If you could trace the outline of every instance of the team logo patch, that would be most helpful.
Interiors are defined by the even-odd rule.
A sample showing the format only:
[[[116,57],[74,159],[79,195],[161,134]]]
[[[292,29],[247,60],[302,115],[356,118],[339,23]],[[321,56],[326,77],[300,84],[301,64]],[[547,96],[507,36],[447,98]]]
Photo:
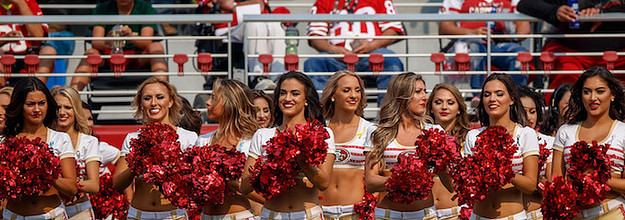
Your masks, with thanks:
[[[416,156],[416,152],[413,150],[406,150],[399,153],[398,158],[398,163],[401,158],[415,158]]]
[[[336,147],[335,150],[337,152],[337,156],[335,160],[336,163],[344,163],[348,162],[351,157],[350,153],[349,152],[346,148],[340,147]]]

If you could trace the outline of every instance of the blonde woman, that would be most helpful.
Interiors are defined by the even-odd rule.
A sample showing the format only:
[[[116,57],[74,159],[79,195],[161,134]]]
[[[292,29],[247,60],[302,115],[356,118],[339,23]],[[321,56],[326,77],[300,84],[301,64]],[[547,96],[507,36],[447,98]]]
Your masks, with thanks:
[[[135,185],[135,189],[128,212],[128,219],[186,219],[187,215],[185,210],[179,209],[168,201],[153,184],[149,184],[144,182],[141,174],[134,174],[128,168],[126,156],[130,151],[130,141],[139,136],[139,131],[128,134],[122,144],[121,157],[118,162],[113,179],[113,186],[120,192],[125,190],[134,181]],[[179,136],[178,140],[182,149],[192,147],[197,138],[197,133],[175,126],[181,118],[181,103],[175,87],[164,80],[158,78],[152,77],[143,82],[139,87],[133,101],[133,105],[136,109],[134,116],[144,124],[153,122],[157,122],[173,126]]]
[[[250,184],[250,174],[249,170],[255,163],[257,158],[266,153],[262,146],[275,135],[277,131],[284,131],[287,127],[292,128],[299,124],[305,124],[309,120],[318,120],[323,124],[323,117],[321,113],[321,107],[315,87],[309,77],[300,72],[291,71],[280,76],[274,91],[277,96],[273,103],[276,108],[275,118],[277,127],[260,129],[253,135],[240,187],[243,194],[250,194],[253,190]],[[303,172],[296,178],[296,185],[271,199],[266,201],[260,215],[260,219],[323,219],[323,212],[319,204],[318,190],[324,190],[329,187],[332,171],[332,167],[335,159],[334,150],[334,138],[330,129],[326,128],[330,136],[326,141],[328,145],[328,151],[325,162],[316,167],[311,166],[302,160],[298,160],[298,165]]]
[[[385,196],[387,189],[385,185],[391,174],[390,170],[397,162],[399,156],[405,154],[414,154],[415,149],[420,146],[415,146],[416,138],[421,135],[423,129],[437,128],[442,130],[441,126],[428,124],[425,122],[430,121],[428,116],[424,116],[427,100],[425,83],[421,76],[411,72],[396,75],[390,83],[379,114],[379,123],[377,127],[370,127],[367,132],[367,139],[365,143],[366,160],[365,165],[365,181],[368,192],[380,192],[379,196],[378,205],[375,210],[375,219],[437,219],[433,197],[424,200],[416,201],[408,205],[393,202]]]
[[[17,83],[11,98],[11,102],[7,108],[7,116],[6,125],[3,132],[7,138],[18,137],[24,137],[31,139],[41,138],[53,149],[55,156],[60,157],[61,163],[62,175],[55,180],[51,189],[46,192],[42,192],[35,196],[16,199],[8,199],[6,206],[2,214],[2,219],[67,219],[67,215],[63,204],[60,199],[59,195],[71,196],[75,195],[78,191],[76,180],[75,154],[70,137],[66,133],[54,131],[50,127],[54,124],[57,119],[57,105],[52,95],[44,83],[38,79],[33,77],[22,79]]]
[[[440,83],[435,86],[430,95],[426,105],[427,113],[430,117],[434,119],[434,122],[444,128],[447,133],[457,138],[457,142],[463,146],[465,137],[470,128],[470,124],[467,113],[467,107],[463,100],[462,95],[456,87],[450,84],[444,83]],[[434,201],[438,218],[447,220],[454,219],[458,219],[460,208],[457,200],[450,199],[456,194],[446,189],[438,176],[434,176],[434,183],[433,190]]]
[[[366,138],[366,130],[374,124],[361,117],[366,106],[366,96],[364,92],[364,82],[359,76],[350,71],[342,70],[332,75],[322,93],[321,100],[323,108],[323,113],[329,128],[334,132],[336,152],[337,156],[333,168],[333,174],[328,189],[318,192],[322,198],[321,202],[325,217],[331,219],[358,219],[358,215],[354,214],[353,204],[361,201],[364,194],[364,182],[363,178],[364,172],[364,142]]]
[[[217,79],[213,85],[213,94],[206,102],[208,119],[219,122],[219,127],[214,131],[200,136],[196,142],[196,146],[213,145],[217,144],[225,147],[229,149],[234,148],[238,151],[246,153],[249,149],[252,135],[261,127],[254,117],[255,113],[255,108],[249,98],[251,97],[251,90],[245,85],[237,80],[227,79]],[[238,192],[233,196],[226,196],[222,205],[218,205],[204,206],[201,219],[254,219],[253,211],[247,197]],[[238,183],[228,183],[234,185],[238,187]]]
[[[13,91],[13,87],[5,87],[1,89],[0,90],[0,130],[4,129],[6,118],[6,110],[11,101],[11,96]],[[4,139],[4,135],[0,135],[0,141]]]
[[[58,116],[56,126],[56,130],[67,133],[72,141],[73,148],[76,153],[76,158],[80,172],[77,174],[78,180],[79,194],[72,198],[69,202],[65,203],[66,212],[70,219],[94,219],[94,212],[87,193],[94,194],[99,191],[99,169],[101,158],[99,150],[98,139],[90,135],[90,130],[82,108],[82,104],[79,93],[71,87],[66,87],[54,86],[51,91],[58,106]]]

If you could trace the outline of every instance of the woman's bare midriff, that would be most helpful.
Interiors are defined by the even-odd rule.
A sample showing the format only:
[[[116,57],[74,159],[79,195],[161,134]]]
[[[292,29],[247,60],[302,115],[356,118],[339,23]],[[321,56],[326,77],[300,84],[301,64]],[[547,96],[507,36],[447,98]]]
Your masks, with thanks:
[[[599,206],[603,203],[605,203],[609,201],[617,198],[621,196],[618,192],[612,191],[610,191],[606,193],[606,199],[602,200],[602,202],[600,203],[596,203],[592,205],[581,207],[580,210],[582,210],[592,208]]]
[[[164,198],[160,191],[158,187],[152,184],[146,183],[142,181],[142,178],[135,178],[135,192],[130,205],[139,210],[151,212],[171,211],[177,209],[170,201]]]
[[[452,201],[452,197],[457,193],[449,192],[444,186],[439,178],[434,178],[434,184],[432,190],[434,198],[434,204],[437,210],[438,209],[446,209],[458,206],[458,204],[457,199]]]
[[[536,192],[530,195],[526,194],[523,194],[523,199],[524,209],[528,212],[529,212],[540,209],[541,207],[542,200],[542,196]]]
[[[404,212],[408,212],[417,211],[434,206],[434,201],[433,196],[430,192],[430,197],[427,198],[429,199],[416,201],[411,204],[405,205],[407,204],[396,203],[391,201],[390,199],[386,198],[386,192],[379,192],[378,207],[386,209]],[[388,171],[384,171],[383,174],[385,176],[390,176],[392,172]]]
[[[267,200],[264,207],[270,210],[278,212],[299,212],[319,205],[319,202],[317,190],[310,182],[306,183],[301,179],[297,178],[295,186],[287,190],[283,193],[275,197],[271,200]]]
[[[78,204],[85,202],[89,200],[89,198],[87,194],[83,192],[80,192],[80,195],[77,200],[69,202],[66,203],[65,206],[70,206]]]
[[[518,213],[524,211],[523,201],[523,197],[522,193],[518,190],[511,184],[507,184],[501,190],[488,194],[485,199],[477,202],[474,206],[473,213],[481,217],[488,218],[500,218],[510,216]]]
[[[61,201],[58,195],[58,191],[54,188],[53,188],[39,196],[27,197],[16,200],[8,199],[6,206],[6,208],[12,212],[23,216],[27,216],[44,214],[52,210],[61,205]]]
[[[236,195],[232,196],[225,195],[224,202],[222,205],[217,205],[205,206],[202,211],[204,214],[211,215],[223,215],[245,211],[252,209],[248,198],[237,193]]]
[[[364,171],[359,169],[346,169],[338,168],[333,170],[330,185],[326,190],[319,192],[320,202],[323,206],[351,205],[361,201],[364,194]]]

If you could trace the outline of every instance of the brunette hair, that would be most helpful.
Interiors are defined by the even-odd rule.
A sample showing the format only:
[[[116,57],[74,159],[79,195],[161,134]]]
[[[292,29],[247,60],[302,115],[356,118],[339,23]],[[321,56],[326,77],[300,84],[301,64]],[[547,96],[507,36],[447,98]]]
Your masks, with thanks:
[[[422,76],[411,72],[407,72],[398,75],[392,78],[388,86],[387,93],[382,103],[382,106],[379,113],[379,122],[377,128],[372,132],[371,143],[373,147],[372,151],[368,154],[366,160],[368,165],[372,166],[382,161],[382,157],[388,144],[397,137],[399,124],[401,123],[403,114],[408,113],[412,118],[416,119],[420,122],[417,126],[422,129],[425,123],[432,121],[430,117],[425,115],[414,115],[409,109],[409,104],[416,90],[416,81],[422,81],[425,85],[425,82],[422,78]],[[383,170],[386,164],[384,162],[380,164]]]
[[[510,107],[510,120],[514,122],[523,126],[529,125],[526,112],[525,112],[521,102],[520,101],[519,93],[516,87],[512,78],[508,75],[504,73],[494,73],[487,77],[482,86],[482,90],[480,94],[480,101],[477,107],[478,118],[483,126],[490,126],[489,116],[486,111],[483,100],[484,100],[484,85],[490,81],[497,80],[501,82],[505,85],[507,91],[511,98],[514,103]]]
[[[251,100],[252,94],[251,90],[244,84],[239,81],[231,79],[217,79],[213,85],[213,103],[218,103],[223,99],[223,113],[220,120],[220,125],[213,136],[212,140],[216,140],[220,137],[233,136],[239,140],[242,138],[251,138],[256,131],[260,128],[260,124],[255,119],[256,111]]]
[[[74,113],[75,121],[74,125],[74,129],[79,132],[85,134],[89,134],[89,130],[82,106],[82,102],[79,93],[75,89],[69,86],[54,86],[51,90],[52,96],[60,95],[64,97],[68,98],[72,106],[72,110]]]
[[[164,80],[155,77],[151,77],[146,80],[138,87],[137,92],[133,100],[132,106],[136,109],[134,114],[134,118],[140,121],[144,124],[147,123],[147,114],[143,110],[141,104],[141,99],[143,90],[146,86],[150,84],[159,83],[165,86],[168,92],[169,98],[173,101],[173,105],[168,109],[171,122],[173,125],[177,125],[180,121],[182,116],[181,110],[182,108],[182,104],[178,94],[175,86]]]
[[[320,100],[322,104],[323,110],[323,115],[325,119],[330,119],[334,114],[335,103],[331,99],[334,94],[338,88],[338,82],[342,77],[347,76],[352,76],[356,78],[360,87],[360,101],[354,114],[363,117],[364,109],[367,105],[366,100],[367,102],[365,91],[364,81],[358,75],[351,71],[347,70],[340,70],[333,74],[329,79],[327,83],[322,92],[321,98]]]
[[[57,117],[57,105],[53,97],[45,84],[40,80],[34,77],[29,77],[18,81],[11,97],[11,101],[6,110],[6,116],[7,114],[6,122],[3,133],[7,137],[14,137],[22,131],[24,124],[23,109],[28,93],[35,91],[41,91],[45,95],[47,104],[48,105],[46,114],[43,121],[44,126],[48,127],[52,127],[56,121]]]
[[[199,135],[200,135],[201,131],[202,123],[202,119],[199,111],[194,110],[189,101],[185,98],[181,96],[178,98],[180,98],[182,106],[181,111],[182,115],[178,125],[179,126],[187,130],[192,131]]]
[[[519,98],[525,97],[529,97],[534,103],[536,107],[537,117],[536,123],[534,128],[531,129],[534,129],[539,128],[543,121],[545,116],[544,117],[545,112],[544,114],[545,105],[543,96],[544,95],[539,92],[538,92],[533,88],[524,85],[518,87],[519,94]]]
[[[543,133],[551,135],[555,135],[556,130],[561,126],[562,121],[559,119],[565,116],[560,114],[559,103],[567,92],[571,92],[572,84],[565,83],[559,86],[555,89],[552,95],[548,104],[548,110],[545,119],[541,125],[540,130]]]
[[[273,116],[273,115],[275,111],[275,107],[273,104],[273,99],[270,95],[266,94],[263,90],[259,90],[256,89],[252,90],[252,96],[251,101],[253,102],[255,99],[260,98],[264,99],[267,103],[270,110],[270,115],[269,126],[273,125],[275,119]],[[255,109],[258,111],[260,111],[260,109]]]
[[[451,129],[447,133],[457,138],[459,143],[463,143],[467,133],[470,129],[470,123],[467,112],[467,106],[463,99],[462,95],[459,91],[454,85],[446,83],[438,83],[433,89],[428,99],[426,106],[427,115],[432,118],[436,122],[434,115],[432,111],[433,104],[433,100],[436,93],[442,89],[449,91],[454,97],[459,107],[459,114],[457,114],[455,119],[451,125]]]
[[[296,71],[290,71],[286,73],[281,75],[277,80],[277,84],[274,90],[274,101],[275,113],[274,111],[275,125],[280,126],[283,122],[283,113],[279,107],[279,96],[282,84],[285,80],[290,79],[294,79],[303,84],[305,88],[304,92],[306,100],[307,106],[305,106],[305,112],[304,114],[306,119],[316,120],[325,125],[325,121],[321,111],[322,109],[321,104],[319,100],[319,96],[315,88],[313,83],[309,77],[303,73]]]
[[[598,76],[605,81],[609,88],[611,93],[615,96],[614,101],[610,102],[609,117],[614,120],[623,121],[625,110],[625,100],[624,89],[620,81],[614,77],[614,76],[610,71],[603,67],[592,67],[584,72],[578,79],[573,86],[571,90],[571,96],[569,104],[569,107],[564,116],[566,123],[572,124],[586,120],[588,114],[583,104],[582,99],[583,86],[586,80],[591,77]]]

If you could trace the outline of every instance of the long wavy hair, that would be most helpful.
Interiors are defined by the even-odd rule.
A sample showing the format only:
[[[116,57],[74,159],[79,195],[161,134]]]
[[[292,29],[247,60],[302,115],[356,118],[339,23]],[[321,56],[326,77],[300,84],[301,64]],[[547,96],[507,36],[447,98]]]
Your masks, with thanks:
[[[175,86],[164,80],[155,77],[151,77],[146,80],[138,87],[137,92],[133,100],[132,106],[136,109],[133,117],[141,122],[146,125],[148,117],[146,112],[142,109],[141,102],[141,98],[143,94],[143,90],[147,85],[157,83],[164,85],[167,89],[169,97],[173,102],[172,108],[169,108],[169,115],[172,125],[178,125],[181,119],[182,115],[181,111],[182,107],[182,103],[180,99]]]
[[[305,112],[304,114],[306,119],[317,120],[321,123],[325,125],[325,121],[321,111],[322,109],[321,104],[319,100],[319,96],[315,88],[313,83],[309,77],[303,73],[296,71],[290,71],[286,73],[281,75],[277,80],[277,84],[274,90],[274,107],[275,111],[274,116],[275,120],[274,125],[278,126],[282,125],[283,121],[283,113],[280,108],[279,100],[279,96],[282,84],[285,80],[290,79],[294,79],[298,81],[304,85],[305,89],[304,93],[305,95],[307,106],[305,106]]]
[[[6,110],[7,117],[3,133],[7,137],[13,137],[20,133],[24,126],[23,107],[29,92],[38,91],[43,92],[46,97],[47,106],[47,112],[43,121],[44,126],[49,128],[53,126],[57,119],[57,105],[53,97],[45,84],[40,80],[34,77],[29,77],[19,81],[16,84],[11,97],[11,101]]]
[[[331,99],[334,94],[338,88],[338,82],[342,77],[347,76],[352,76],[356,78],[361,89],[360,94],[360,101],[354,114],[363,117],[364,109],[367,105],[366,100],[366,95],[364,89],[364,81],[358,75],[351,71],[347,70],[340,70],[333,74],[328,81],[322,92],[321,98],[321,102],[323,109],[323,115],[325,119],[330,119],[334,114],[335,107],[335,103]]]
[[[251,100],[252,94],[251,89],[239,81],[231,79],[217,79],[213,85],[213,103],[218,103],[223,99],[223,113],[219,120],[220,124],[212,138],[211,142],[230,136],[235,137],[238,143],[241,139],[250,138],[260,127],[260,125],[255,118],[256,112]]]
[[[387,93],[383,101],[379,114],[379,120],[377,128],[373,131],[371,140],[373,147],[372,151],[367,156],[367,164],[370,166],[380,163],[382,170],[385,166],[382,158],[385,150],[389,143],[396,138],[399,125],[402,121],[402,116],[407,114],[412,118],[419,121],[418,127],[423,128],[425,123],[431,123],[431,118],[426,115],[416,115],[409,110],[409,104],[416,91],[416,82],[421,81],[425,83],[421,76],[412,72],[406,72],[393,77],[388,86]]]
[[[51,89],[51,93],[53,97],[59,95],[68,98],[72,106],[72,110],[75,118],[74,129],[79,132],[85,134],[89,134],[89,130],[83,108],[79,93],[73,88],[69,86],[55,86]]]
[[[270,112],[270,118],[268,126],[272,126],[275,120],[275,119],[273,116],[273,115],[275,111],[275,107],[273,104],[273,97],[267,94],[262,90],[259,90],[256,89],[252,90],[252,96],[251,101],[253,101],[258,98],[262,98],[263,99],[267,102]],[[257,111],[261,111],[260,109],[256,109]]]
[[[559,104],[562,99],[567,92],[570,92],[573,85],[567,83],[559,86],[555,89],[552,95],[548,104],[548,110],[545,119],[541,124],[540,131],[545,134],[555,135],[555,133],[560,126],[564,122],[559,119],[564,116],[560,114]]]
[[[519,96],[520,98],[525,97],[527,97],[531,99],[534,103],[536,107],[537,117],[535,126],[533,129],[539,128],[543,121],[545,116],[544,110],[545,108],[544,98],[543,94],[537,91],[533,88],[524,85],[518,87]]]
[[[516,87],[512,78],[508,75],[504,73],[494,73],[487,77],[482,87],[482,90],[480,94],[480,101],[478,107],[477,105],[478,118],[482,126],[490,126],[490,119],[488,115],[484,106],[484,86],[488,82],[493,80],[497,80],[501,82],[505,85],[507,91],[511,98],[514,103],[510,107],[510,119],[514,122],[523,126],[528,126],[529,122],[527,118],[527,115],[520,101],[519,93]]]
[[[449,91],[454,96],[455,100],[459,107],[459,114],[457,114],[454,120],[451,124],[451,130],[447,131],[449,135],[456,137],[459,143],[463,143],[467,133],[470,129],[470,123],[467,112],[467,108],[466,104],[463,100],[462,95],[456,87],[451,84],[445,83],[440,83],[435,86],[430,94],[429,98],[427,102],[426,107],[427,115],[432,118],[435,119],[434,113],[432,111],[434,97],[439,90],[443,89]]]
[[[200,115],[201,113],[198,111],[196,111],[187,99],[181,96],[180,95],[181,105],[182,103],[181,111],[182,115],[178,125],[179,126],[187,130],[192,131],[199,135],[200,135],[201,131],[202,123],[202,119]]]
[[[611,93],[615,96],[614,101],[611,101],[610,105],[609,114],[610,118],[614,120],[623,121],[625,110],[625,96],[623,90],[624,89],[620,81],[614,77],[614,76],[610,71],[603,67],[592,67],[584,72],[578,79],[573,86],[571,92],[571,96],[568,109],[566,112],[564,117],[567,124],[574,124],[586,120],[588,115],[583,103],[582,98],[583,87],[586,80],[591,77],[598,76],[602,78],[607,84]]]

